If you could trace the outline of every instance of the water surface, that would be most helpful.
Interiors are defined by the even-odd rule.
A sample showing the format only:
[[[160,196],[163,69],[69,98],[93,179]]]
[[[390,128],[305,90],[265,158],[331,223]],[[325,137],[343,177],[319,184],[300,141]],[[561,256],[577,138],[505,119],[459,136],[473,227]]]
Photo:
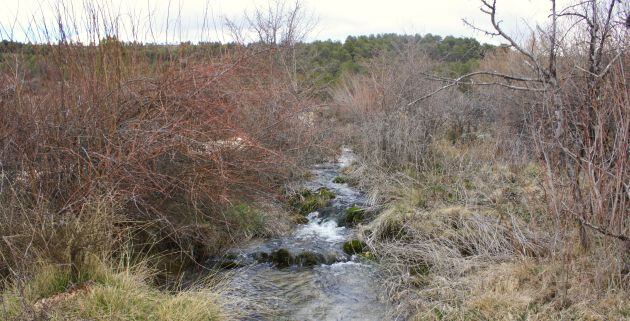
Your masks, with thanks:
[[[377,267],[368,262],[344,253],[342,247],[344,242],[354,237],[355,229],[337,225],[337,221],[343,216],[346,209],[354,205],[365,206],[365,197],[357,190],[345,184],[333,183],[334,178],[340,174],[340,170],[352,162],[354,154],[348,149],[344,149],[338,161],[321,164],[314,167],[312,178],[303,186],[312,190],[325,187],[334,192],[336,196],[328,207],[319,210],[308,215],[309,223],[299,226],[291,235],[257,242],[234,250],[241,262],[245,262],[246,266],[231,271],[229,280],[231,295],[242,299],[234,302],[237,309],[248,311],[243,320],[387,320],[388,305],[382,300]],[[315,253],[324,258],[322,262],[314,266],[305,266],[293,265],[288,267],[278,268],[269,263],[258,263],[256,257],[262,253],[270,253],[279,249],[287,249],[293,256],[305,252]]]

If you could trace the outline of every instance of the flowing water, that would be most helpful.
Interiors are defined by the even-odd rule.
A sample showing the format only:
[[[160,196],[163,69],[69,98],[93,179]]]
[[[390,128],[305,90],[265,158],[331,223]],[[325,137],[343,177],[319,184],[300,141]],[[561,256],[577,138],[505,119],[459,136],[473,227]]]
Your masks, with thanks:
[[[340,174],[340,170],[351,162],[353,156],[350,150],[344,149],[338,161],[314,166],[312,179],[303,186],[312,190],[325,187],[334,192],[336,196],[327,207],[308,215],[308,224],[300,225],[291,235],[263,241],[233,250],[242,267],[230,272],[229,287],[233,297],[242,298],[231,304],[240,305],[236,309],[249,311],[243,320],[387,320],[387,304],[379,297],[383,294],[379,289],[379,280],[377,268],[364,260],[345,254],[342,249],[343,242],[353,238],[355,229],[340,226],[336,223],[344,214],[346,209],[354,205],[365,205],[365,198],[360,192],[346,184],[333,183],[334,178]],[[296,264],[279,267],[270,263],[260,263],[260,255],[268,255],[280,249],[285,249],[294,257],[299,257],[300,253],[309,253],[318,259],[307,264]]]

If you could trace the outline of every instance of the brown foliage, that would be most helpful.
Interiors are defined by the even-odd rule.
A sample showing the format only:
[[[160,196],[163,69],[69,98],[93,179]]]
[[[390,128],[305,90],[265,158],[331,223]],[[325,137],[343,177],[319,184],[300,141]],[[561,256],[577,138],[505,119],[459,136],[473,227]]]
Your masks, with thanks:
[[[273,49],[262,47],[239,47],[223,55],[201,59],[188,59],[183,48],[166,48],[172,52],[168,61],[150,61],[143,46],[123,44],[110,37],[95,46],[65,43],[39,46],[45,53],[37,55],[44,72],[24,70],[22,54],[4,60],[1,78],[5,79],[0,99],[0,147],[3,207],[11,208],[10,202],[18,202],[13,211],[3,211],[2,236],[21,234],[23,247],[10,253],[30,256],[28,231],[6,226],[37,217],[50,217],[51,224],[64,224],[79,216],[88,202],[109,195],[121,215],[115,224],[140,227],[168,250],[186,249],[190,255],[199,257],[208,252],[198,248],[219,246],[216,233],[235,232],[232,219],[221,214],[223,209],[234,203],[277,194],[285,180],[298,170],[303,152],[318,144],[316,129],[298,118],[309,106],[308,95],[292,92],[287,78],[278,65],[269,64],[269,58],[277,54]],[[46,236],[41,236],[39,245],[46,243]],[[6,242],[0,248],[5,254]]]

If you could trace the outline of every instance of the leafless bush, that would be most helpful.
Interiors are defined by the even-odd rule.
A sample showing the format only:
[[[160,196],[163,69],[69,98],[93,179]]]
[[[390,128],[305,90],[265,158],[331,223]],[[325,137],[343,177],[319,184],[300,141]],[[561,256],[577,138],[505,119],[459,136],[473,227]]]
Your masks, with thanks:
[[[432,142],[448,131],[460,136],[468,132],[473,132],[480,122],[479,118],[483,111],[478,110],[479,105],[472,103],[457,89],[450,90],[442,95],[436,95],[427,100],[417,101],[419,95],[437,86],[423,76],[437,64],[426,57],[416,45],[409,44],[392,53],[379,55],[365,66],[368,74],[348,76],[334,93],[334,100],[338,106],[338,119],[350,127],[350,136],[364,160],[382,168],[399,169],[411,166],[416,169],[426,166],[430,161],[431,152],[428,148]]]
[[[620,249],[627,257],[628,241],[628,187],[624,182],[630,178],[628,168],[628,110],[627,79],[625,72],[627,61],[627,27],[624,22],[628,15],[628,7],[617,1],[585,1],[557,9],[555,0],[551,2],[551,12],[549,24],[538,29],[529,46],[519,44],[504,31],[498,22],[497,11],[497,1],[482,1],[483,11],[489,15],[494,29],[486,33],[500,36],[508,42],[529,66],[529,71],[518,73],[487,72],[488,76],[500,79],[498,85],[515,90],[506,80],[515,80],[521,83],[519,90],[541,92],[543,99],[535,100],[529,111],[533,139],[547,168],[547,186],[551,213],[556,217],[558,238],[565,238],[564,229],[577,221],[579,227],[580,242],[585,250],[590,244],[588,231],[620,241]]]
[[[133,227],[132,239],[145,250],[182,251],[183,257],[200,258],[237,238],[256,219],[238,216],[254,214],[227,210],[237,204],[278,197],[285,180],[299,171],[308,150],[319,150],[319,143],[326,138],[313,123],[304,122],[299,116],[314,109],[317,104],[306,91],[295,93],[291,76],[280,62],[268,60],[274,49],[236,45],[218,55],[202,58],[187,54],[186,46],[147,46],[136,43],[122,43],[113,34],[100,35],[97,28],[88,28],[89,38],[101,41],[87,45],[72,42],[62,35],[78,33],[71,21],[60,20],[58,33],[62,38],[55,43],[33,45],[35,52],[28,55],[18,52],[3,61],[2,76],[14,89],[0,97],[0,162],[3,219],[0,223],[3,239],[2,251],[8,265],[39,254],[57,263],[80,264],[80,255],[56,255],[48,245],[53,242],[80,252],[92,251],[87,241],[74,222],[91,223],[85,216],[91,204],[109,203],[114,218],[102,218],[107,226],[103,233],[117,233]],[[35,71],[25,69],[25,59],[35,59],[42,67]],[[167,54],[151,60],[151,50],[164,50]],[[64,230],[53,227],[61,224],[70,228],[63,237],[55,234]],[[94,237],[93,242],[113,245],[114,241]],[[72,19],[71,15],[60,11],[59,19]]]

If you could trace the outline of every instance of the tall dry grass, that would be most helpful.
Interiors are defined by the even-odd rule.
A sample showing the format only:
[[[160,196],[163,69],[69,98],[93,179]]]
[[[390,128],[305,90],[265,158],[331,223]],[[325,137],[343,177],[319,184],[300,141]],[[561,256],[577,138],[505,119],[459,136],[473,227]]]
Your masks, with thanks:
[[[553,210],[555,195],[561,195],[563,211],[574,205],[588,210],[589,204],[577,201],[566,176],[558,174],[567,167],[549,163],[539,151],[539,136],[533,134],[541,102],[540,95],[524,91],[511,91],[495,87],[449,88],[418,102],[414,99],[439,89],[441,85],[426,81],[433,71],[431,62],[415,62],[402,55],[395,60],[375,60],[366,66],[367,74],[347,78],[334,97],[350,117],[344,117],[346,136],[361,157],[348,175],[384,210],[362,229],[363,238],[381,263],[388,280],[387,295],[398,304],[400,317],[421,320],[561,320],[569,318],[603,320],[628,318],[628,254],[622,243],[596,231],[589,231],[592,248],[580,248],[580,223],[572,216],[558,219]],[[606,108],[595,108],[605,120],[608,143],[592,145],[610,148],[624,147],[625,123],[622,100],[610,91]],[[519,56],[508,49],[499,48],[482,62],[480,67],[501,72],[520,72]],[[591,184],[586,174],[580,176],[582,199],[601,199],[603,205],[619,204],[619,195],[609,198],[595,192],[626,176],[625,172]],[[624,157],[612,156],[616,163],[611,168],[624,169]],[[575,136],[575,147],[587,141]],[[578,158],[572,160],[588,165],[586,159]],[[548,154],[554,148],[555,144],[544,147]],[[617,213],[628,213],[617,207]],[[615,81],[622,88],[624,81]]]

